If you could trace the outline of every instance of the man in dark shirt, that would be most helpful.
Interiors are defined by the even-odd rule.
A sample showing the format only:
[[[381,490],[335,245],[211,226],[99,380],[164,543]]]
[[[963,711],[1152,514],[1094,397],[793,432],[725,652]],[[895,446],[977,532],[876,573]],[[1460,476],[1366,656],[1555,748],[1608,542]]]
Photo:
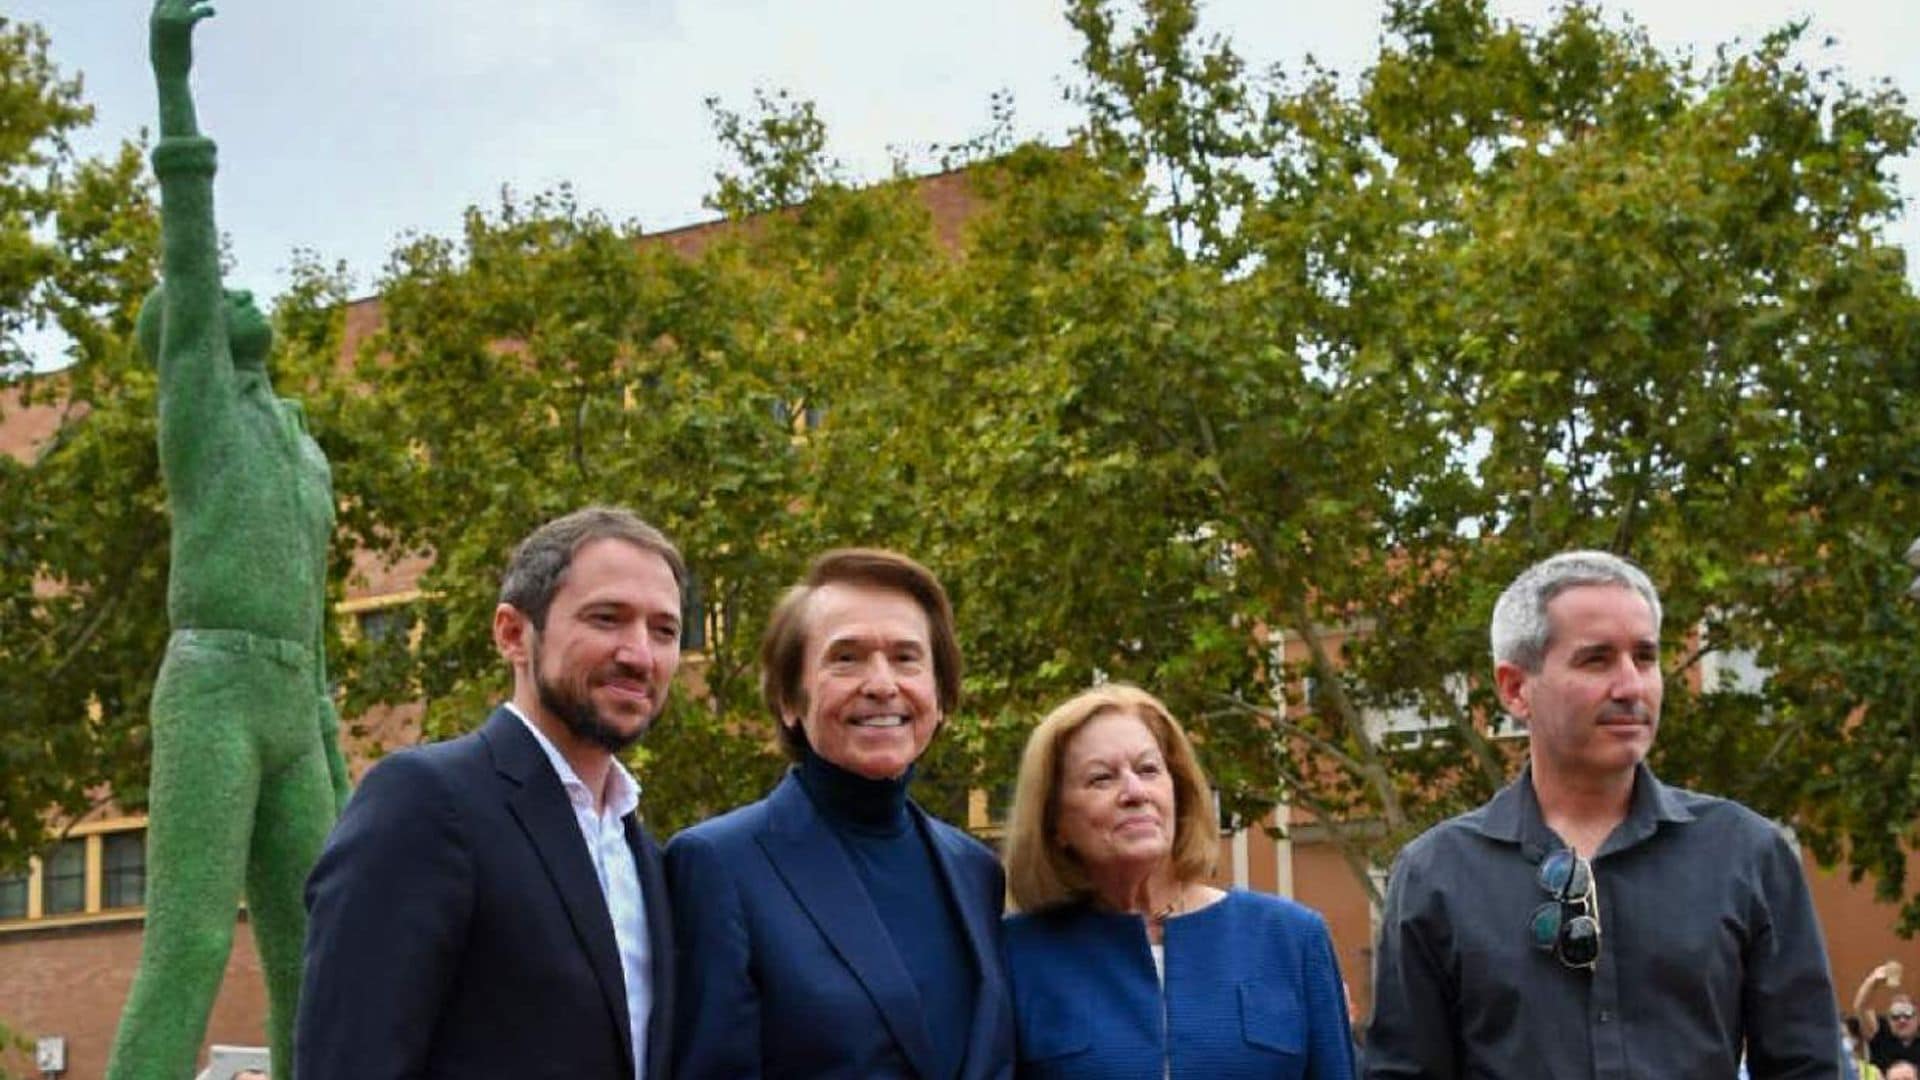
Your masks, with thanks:
[[[1542,561],[1520,575],[1495,606],[1492,635],[1496,687],[1504,709],[1529,727],[1529,762],[1516,780],[1477,810],[1437,826],[1402,851],[1391,876],[1376,959],[1375,1011],[1367,1042],[1368,1077],[1646,1078],[1734,1077],[1743,1052],[1753,1080],[1839,1077],[1838,1023],[1824,949],[1799,860],[1776,828],[1739,804],[1666,786],[1643,763],[1659,722],[1663,686],[1659,658],[1660,604],[1652,584],[1638,567],[1604,552],[1573,552]]]
[[[1869,1055],[1874,1065],[1885,1071],[1895,1062],[1909,1062],[1920,1066],[1920,1020],[1916,1019],[1915,1003],[1907,993],[1894,992],[1883,1015],[1870,1006],[1870,999],[1876,987],[1884,985],[1890,988],[1898,985],[1901,969],[1897,962],[1890,961],[1873,969],[1858,987],[1853,1003],[1855,1012],[1860,1018],[1862,1036],[1867,1040]]]
[[[1915,1003],[1908,995],[1901,994],[1894,997],[1886,1013],[1886,1022],[1869,1036],[1869,1053],[1875,1064],[1885,1070],[1895,1063],[1902,1062],[1920,1065],[1920,1025],[1917,1025]]]

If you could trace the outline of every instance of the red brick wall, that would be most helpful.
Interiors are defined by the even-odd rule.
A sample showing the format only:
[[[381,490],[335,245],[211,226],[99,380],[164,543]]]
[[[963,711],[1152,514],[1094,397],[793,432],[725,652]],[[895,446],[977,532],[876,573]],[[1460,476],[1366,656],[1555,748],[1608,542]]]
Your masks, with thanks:
[[[1806,862],[1807,875],[1824,933],[1837,994],[1843,1011],[1849,1010],[1858,985],[1873,968],[1889,959],[1899,960],[1907,970],[1903,989],[1911,994],[1920,978],[1920,941],[1899,939],[1892,931],[1898,920],[1898,903],[1882,903],[1873,898],[1873,881],[1865,878],[1857,885],[1849,883],[1844,870],[1826,871],[1814,866],[1809,858]],[[1920,858],[1910,853],[1907,866],[1908,888],[1920,877]],[[1878,1010],[1887,1004],[1884,990],[1868,1000]]]
[[[1333,937],[1339,964],[1359,1017],[1370,1016],[1373,942],[1370,905],[1365,891],[1333,845],[1327,843],[1293,844],[1295,899],[1321,913],[1328,923]]]
[[[62,1080],[99,1080],[103,1077],[114,1033],[138,961],[142,923],[135,921],[0,934],[0,1021],[30,1040],[43,1035],[60,1035],[66,1038],[68,1071]],[[265,1046],[265,989],[249,928],[243,919],[236,928],[233,950],[210,1021],[200,1060],[204,1066],[206,1044]],[[0,1056],[0,1067],[23,1076],[35,1076],[30,1055]]]
[[[0,453],[22,462],[31,461],[36,451],[57,429],[63,409],[43,401],[29,407],[21,407],[22,388],[15,386],[0,387]],[[65,386],[58,374],[35,377],[37,391]]]

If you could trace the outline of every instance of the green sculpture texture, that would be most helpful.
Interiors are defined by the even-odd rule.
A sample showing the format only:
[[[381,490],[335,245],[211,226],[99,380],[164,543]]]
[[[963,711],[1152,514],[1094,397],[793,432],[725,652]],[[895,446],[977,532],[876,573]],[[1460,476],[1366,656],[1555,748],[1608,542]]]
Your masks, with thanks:
[[[325,588],[333,509],[329,467],[297,403],[275,397],[266,368],[272,329],[247,292],[223,290],[212,198],[216,146],[199,133],[189,82],[194,27],[213,10],[195,0],[156,0],[150,21],[150,57],[158,85],[160,137],[151,157],[162,193],[163,283],[148,297],[138,320],[141,347],[159,368],[158,444],[172,527],[168,612],[172,632],[153,695],[147,917],[140,964],[116,1037],[107,1073],[111,1080],[183,1080],[191,1076],[230,952],[238,899],[244,894],[269,993],[269,1041],[275,1080],[290,1079],[305,922],[303,884],[348,791],[324,666]]]

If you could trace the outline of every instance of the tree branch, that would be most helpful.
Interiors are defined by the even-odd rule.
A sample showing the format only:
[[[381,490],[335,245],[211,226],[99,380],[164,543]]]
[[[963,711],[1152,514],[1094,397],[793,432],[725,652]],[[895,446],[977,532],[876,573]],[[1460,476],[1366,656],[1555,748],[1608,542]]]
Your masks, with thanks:
[[[1485,737],[1474,723],[1470,712],[1443,687],[1439,697],[1452,725],[1473,755],[1483,777],[1494,791],[1506,783],[1506,764],[1495,750],[1491,741]]]
[[[1232,713],[1254,716],[1271,725],[1282,734],[1297,738],[1309,744],[1316,750],[1329,757],[1358,779],[1366,780],[1367,770],[1362,762],[1322,736],[1307,730],[1287,719],[1279,712],[1254,705],[1230,694],[1214,694],[1216,698],[1226,703],[1227,709],[1208,714],[1209,718]]]
[[[1374,904],[1384,902],[1372,874],[1374,866],[1371,860],[1365,857],[1349,837],[1350,823],[1331,812],[1324,802],[1313,796],[1301,778],[1280,768],[1281,779],[1318,820],[1353,876]]]
[[[122,565],[85,624],[60,650],[60,659],[44,677],[49,684],[57,679],[78,659],[82,652],[119,607],[132,578],[142,560],[153,551],[157,541],[156,530],[150,523],[128,548],[135,554]]]
[[[592,477],[586,461],[585,447],[585,431],[590,398],[586,388],[582,385],[574,412],[571,456],[577,473],[582,481],[591,483]]]

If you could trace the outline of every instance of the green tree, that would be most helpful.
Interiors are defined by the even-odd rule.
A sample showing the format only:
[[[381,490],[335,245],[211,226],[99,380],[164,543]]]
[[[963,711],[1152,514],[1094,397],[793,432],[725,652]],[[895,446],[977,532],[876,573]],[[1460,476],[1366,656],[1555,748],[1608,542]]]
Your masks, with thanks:
[[[1083,1],[1069,10],[1084,39],[1086,127],[1064,150],[1021,149],[984,171],[989,203],[952,278],[950,366],[921,373],[941,424],[916,426],[906,403],[872,431],[916,434],[898,459],[932,474],[918,518],[928,550],[951,550],[984,707],[1019,717],[1094,677],[1130,677],[1162,690],[1194,718],[1229,808],[1244,819],[1282,801],[1318,812],[1363,870],[1434,819],[1483,799],[1506,774],[1513,746],[1493,737],[1485,630],[1496,593],[1526,562],[1573,545],[1612,548],[1645,563],[1666,589],[1670,721],[1656,762],[1670,778],[1743,797],[1900,896],[1913,807],[1915,612],[1898,601],[1898,555],[1916,520],[1916,307],[1900,256],[1881,233],[1898,200],[1885,164],[1910,149],[1914,124],[1896,93],[1807,68],[1800,25],[1699,65],[1659,54],[1639,31],[1575,5],[1539,29],[1500,21],[1474,0],[1392,4],[1382,54],[1351,92],[1326,71],[1249,76],[1226,43],[1200,36],[1192,3]],[[1772,675],[1759,689],[1691,683],[1704,658],[1751,650]],[[1438,723],[1412,748],[1382,722],[1399,711]]]
[[[1083,37],[1082,128],[1063,146],[1005,146],[1004,128],[964,147],[975,213],[959,248],[946,247],[907,182],[847,186],[810,105],[762,94],[751,118],[716,110],[716,127],[736,159],[713,201],[737,227],[678,250],[582,211],[563,193],[471,214],[459,243],[421,238],[402,250],[384,287],[388,329],[367,354],[337,430],[369,433],[363,448],[331,447],[369,544],[436,555],[419,653],[353,692],[390,701],[425,695],[433,732],[469,727],[503,685],[480,620],[505,548],[538,519],[593,498],[631,502],[682,540],[702,578],[711,662],[643,753],[652,807],[672,826],[759,794],[775,768],[751,687],[751,646],[774,595],[812,551],[838,543],[882,543],[914,553],[944,575],[961,610],[970,699],[922,769],[922,799],[958,817],[966,788],[1003,786],[1026,728],[1050,703],[1096,678],[1133,678],[1162,692],[1192,719],[1230,815],[1245,822],[1284,802],[1319,816],[1362,875],[1422,826],[1483,799],[1507,776],[1518,747],[1495,730],[1484,635],[1495,595],[1526,562],[1568,546],[1606,546],[1644,562],[1666,589],[1670,695],[1657,764],[1668,778],[1743,797],[1899,896],[1912,812],[1916,612],[1898,602],[1898,554],[1915,518],[1916,301],[1882,229],[1899,201],[1885,164],[1911,148],[1914,124],[1895,93],[1808,67],[1802,26],[1698,63],[1659,54],[1638,30],[1574,5],[1540,28],[1497,20],[1476,0],[1394,3],[1379,58],[1352,89],[1327,71],[1251,72],[1183,0],[1075,1],[1067,13]],[[1737,654],[1772,673],[1759,686],[1695,682],[1701,667]],[[1413,715],[1433,725],[1414,741],[1385,720]]]
[[[0,375],[15,375],[31,366],[22,334],[43,324],[54,301],[45,285],[59,262],[58,251],[38,235],[57,211],[62,195],[61,173],[71,162],[65,136],[91,122],[93,112],[82,102],[78,80],[63,79],[47,52],[47,37],[37,25],[0,18],[0,69],[7,76],[0,84],[0,193],[0,295]]]
[[[401,248],[381,285],[383,327],[361,354],[357,392],[343,392],[317,428],[366,434],[365,444],[328,446],[357,540],[391,556],[430,552],[419,648],[347,669],[349,716],[365,704],[426,700],[426,732],[437,737],[472,728],[506,689],[485,621],[507,551],[539,521],[588,501],[624,502],[658,524],[682,546],[698,579],[699,660],[633,762],[647,787],[650,820],[668,831],[761,796],[779,772],[771,720],[760,706],[754,657],[766,614],[813,553],[842,543],[909,544],[919,486],[893,473],[887,445],[870,441],[881,403],[914,393],[917,370],[938,358],[936,299],[953,262],[908,178],[855,190],[843,183],[811,104],[764,92],[744,117],[711,102],[717,133],[736,164],[718,175],[712,205],[727,215],[728,228],[666,242],[579,208],[565,189],[470,212],[458,241],[421,237]],[[929,763],[922,795],[957,817],[975,780],[970,739],[954,736],[947,763]]]
[[[381,286],[383,327],[361,356],[358,380],[369,392],[343,394],[321,427],[367,434],[358,445],[328,446],[359,542],[388,553],[430,552],[434,563],[422,581],[421,642],[404,664],[347,671],[347,715],[368,703],[425,700],[425,731],[439,737],[474,727],[507,687],[488,629],[500,570],[513,544],[541,521],[588,502],[625,503],[665,529],[687,551],[698,580],[698,608],[687,620],[706,659],[675,699],[655,738],[637,753],[655,807],[668,824],[694,820],[757,795],[773,768],[764,724],[756,723],[750,621],[762,617],[790,566],[778,546],[760,542],[785,530],[797,463],[781,369],[796,350],[766,311],[765,278],[750,271],[745,247],[722,245],[696,260],[639,240],[637,230],[582,211],[565,190],[470,212],[459,243],[423,236],[398,251]],[[679,773],[653,768],[653,756],[687,763]]]
[[[68,137],[92,121],[76,81],[61,77],[37,26],[0,19],[0,319],[0,421],[30,410],[57,418],[55,428],[23,459],[0,456],[0,684],[8,688],[13,717],[0,734],[0,866],[18,867],[44,841],[47,811],[73,816],[91,808],[106,786],[137,806],[145,790],[145,714],[149,685],[164,636],[165,523],[153,443],[153,378],[129,349],[134,312],[154,278],[157,225],[140,146],[126,145],[103,159],[81,159],[70,150]],[[66,341],[69,366],[54,375],[31,372],[28,341],[55,328]]]
[[[338,663],[349,717],[371,703],[425,700],[429,735],[469,729],[506,687],[484,620],[507,548],[540,520],[589,501],[627,502],[677,537],[697,572],[702,661],[637,759],[655,819],[669,829],[760,795],[779,767],[754,687],[753,648],[776,594],[821,547],[873,542],[909,551],[942,573],[961,613],[969,699],[921,770],[920,797],[957,818],[968,788],[1003,786],[1027,727],[1047,706],[1096,678],[1132,678],[1164,694],[1192,722],[1229,814],[1245,822],[1284,802],[1318,816],[1362,875],[1422,826],[1483,799],[1507,775],[1518,746],[1495,731],[1485,628],[1496,593],[1525,563],[1567,546],[1605,546],[1648,565],[1667,599],[1668,703],[1656,764],[1668,779],[1734,795],[1793,824],[1815,849],[1901,897],[1920,784],[1920,612],[1900,599],[1899,555],[1920,517],[1920,307],[1883,229],[1899,200],[1886,163],[1912,149],[1915,123],[1896,94],[1812,65],[1802,25],[1698,62],[1661,55],[1638,30],[1575,4],[1537,28],[1496,19],[1479,0],[1401,0],[1389,6],[1381,54],[1355,85],[1315,67],[1257,73],[1202,28],[1191,0],[1073,0],[1066,13],[1082,36],[1081,127],[1063,146],[1007,146],[1003,102],[995,131],[964,147],[974,215],[957,248],[938,233],[907,179],[851,187],[810,104],[763,93],[744,117],[715,106],[716,129],[735,160],[712,198],[733,228],[662,240],[579,207],[565,190],[470,211],[460,236],[406,241],[381,280],[383,328],[340,379],[343,278],[308,259],[279,310],[282,376],[307,400],[343,499],[339,553],[431,554],[415,650],[357,646]],[[31,721],[0,733],[9,838],[104,779],[136,802],[144,766],[138,723],[159,642],[163,524],[152,473],[150,382],[123,349],[132,304],[151,276],[151,214],[131,149],[117,161],[59,170],[68,226],[26,297],[76,297],[59,311],[80,361],[55,387],[80,404],[37,462],[5,464],[6,589],[0,660]],[[1750,658],[1768,676],[1754,685],[1695,679],[1729,657]],[[1411,738],[1385,721],[1416,716],[1435,725]]]
[[[33,1044],[23,1036],[8,1027],[4,1022],[0,1022],[0,1080],[14,1080],[15,1074],[10,1071],[5,1063],[11,1057],[25,1058],[33,1051]]]

